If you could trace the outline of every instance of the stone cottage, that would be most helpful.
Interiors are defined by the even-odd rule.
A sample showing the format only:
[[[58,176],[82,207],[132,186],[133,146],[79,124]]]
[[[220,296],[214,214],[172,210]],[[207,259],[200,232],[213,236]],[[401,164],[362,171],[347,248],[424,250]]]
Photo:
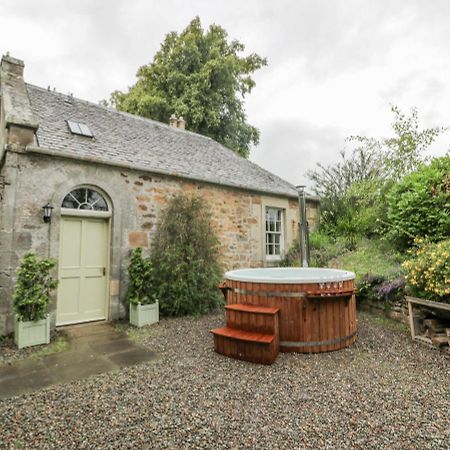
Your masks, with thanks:
[[[296,235],[299,208],[296,189],[292,185],[245,159],[211,139],[185,130],[183,121],[172,118],[170,125],[119,112],[46,89],[26,84],[23,77],[24,62],[6,55],[1,60],[0,87],[0,336],[13,330],[12,298],[16,270],[25,252],[34,251],[41,256],[49,256],[58,260],[59,287],[51,308],[52,326],[122,317],[126,313],[122,301],[126,291],[126,271],[131,247],[149,247],[158,217],[168,198],[179,192],[194,192],[205,198],[213,210],[213,223],[221,242],[223,262],[226,269],[276,264]],[[308,211],[310,223],[313,227],[317,218],[317,202],[310,197]],[[43,218],[44,205],[52,206],[51,217]]]

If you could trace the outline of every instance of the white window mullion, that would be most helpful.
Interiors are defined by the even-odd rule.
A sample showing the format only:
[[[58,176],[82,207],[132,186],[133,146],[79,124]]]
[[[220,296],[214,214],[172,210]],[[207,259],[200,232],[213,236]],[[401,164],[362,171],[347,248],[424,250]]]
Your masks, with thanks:
[[[265,254],[267,260],[279,260],[284,250],[284,209],[267,207],[265,217]]]

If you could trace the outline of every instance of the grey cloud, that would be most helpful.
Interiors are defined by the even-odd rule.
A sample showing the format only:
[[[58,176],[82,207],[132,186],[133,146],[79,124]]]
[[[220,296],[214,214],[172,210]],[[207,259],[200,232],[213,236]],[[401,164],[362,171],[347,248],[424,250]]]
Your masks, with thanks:
[[[264,125],[264,131],[261,137],[261,144],[251,153],[251,160],[255,162],[264,168],[273,172],[279,176],[296,185],[302,184],[307,185],[311,191],[311,182],[307,177],[306,172],[316,168],[316,162],[328,164],[338,160],[340,151],[343,147],[345,138],[338,129],[330,126],[320,127],[301,120],[292,120],[288,121],[277,121]]]

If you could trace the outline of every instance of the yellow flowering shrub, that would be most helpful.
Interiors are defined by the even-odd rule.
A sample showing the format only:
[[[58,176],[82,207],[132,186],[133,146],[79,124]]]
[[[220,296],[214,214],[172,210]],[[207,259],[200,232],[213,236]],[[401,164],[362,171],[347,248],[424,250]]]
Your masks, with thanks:
[[[409,252],[411,257],[402,264],[404,271],[408,290],[412,295],[437,301],[450,302],[450,238],[436,243],[431,243],[421,240],[416,240],[415,245]]]

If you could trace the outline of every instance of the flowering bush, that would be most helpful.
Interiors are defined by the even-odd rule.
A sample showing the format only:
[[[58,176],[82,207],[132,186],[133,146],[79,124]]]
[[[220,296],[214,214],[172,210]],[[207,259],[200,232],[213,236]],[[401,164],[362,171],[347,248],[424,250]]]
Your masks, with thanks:
[[[416,245],[410,251],[411,258],[404,262],[402,265],[406,273],[406,277],[408,291],[413,295],[437,301],[450,301],[450,238],[436,243],[431,243],[421,240],[415,240]]]
[[[398,277],[393,280],[389,280],[381,275],[365,274],[357,284],[357,291],[356,293],[358,302],[362,302],[366,300],[378,302],[384,302],[387,304],[393,304],[403,300],[405,293],[405,281],[403,277]]]
[[[405,280],[403,277],[399,277],[391,281],[388,280],[383,282],[381,285],[374,287],[374,295],[378,300],[382,300],[393,303],[401,301],[405,295]]]

